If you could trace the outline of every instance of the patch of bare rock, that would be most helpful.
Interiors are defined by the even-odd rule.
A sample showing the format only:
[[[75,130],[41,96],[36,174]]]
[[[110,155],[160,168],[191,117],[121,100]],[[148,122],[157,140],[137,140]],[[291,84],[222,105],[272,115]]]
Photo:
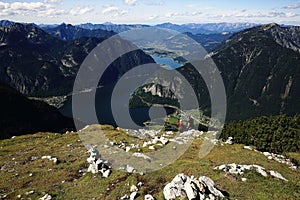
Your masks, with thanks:
[[[216,185],[213,180],[208,177],[204,176],[199,176],[201,177],[197,178],[193,176],[190,177],[184,174],[179,174],[174,177],[172,181],[165,186],[163,190],[164,198],[167,200],[174,200],[177,198],[186,197],[190,200],[198,199],[203,200],[212,200],[225,198],[225,194],[216,187]]]

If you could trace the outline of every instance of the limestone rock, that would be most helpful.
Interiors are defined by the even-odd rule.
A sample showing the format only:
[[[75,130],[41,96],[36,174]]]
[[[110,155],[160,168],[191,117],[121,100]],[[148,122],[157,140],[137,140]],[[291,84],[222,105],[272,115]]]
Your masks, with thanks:
[[[126,165],[125,171],[129,173],[134,173],[136,170],[132,167],[128,165]]]
[[[109,169],[107,170],[105,170],[102,174],[104,178],[108,178],[111,173],[111,170]]]
[[[233,164],[221,165],[214,168],[216,170],[222,170],[222,171],[240,175],[244,173],[245,170],[249,170],[254,169],[256,170],[256,172],[265,177],[269,176],[268,175],[268,174],[264,168],[258,165],[252,164],[254,165],[238,165],[234,163]],[[283,177],[280,173],[276,172],[277,171],[270,170],[269,172],[271,176],[273,176],[282,180],[288,181],[287,179]],[[246,181],[247,180],[246,178],[242,178],[242,181]],[[267,152],[266,155],[268,155]]]
[[[195,179],[196,178],[192,176],[190,177],[183,174],[179,174],[175,176],[173,180],[164,187],[163,193],[166,200],[174,200],[177,198],[187,197],[190,200],[198,199],[203,200],[204,200],[207,195],[210,195],[210,199],[223,198],[224,198],[224,196],[222,192],[215,187],[215,183],[209,177],[203,176],[200,177],[199,180]]]
[[[34,194],[34,191],[32,190],[27,192],[24,194],[29,195]]]
[[[56,164],[58,163],[58,159],[54,157],[50,156],[43,156],[40,158],[45,159],[49,159],[47,160],[54,162],[52,163]]]
[[[247,149],[252,151],[252,148],[249,146],[245,146],[242,148]]]
[[[199,177],[199,181],[204,184],[205,184],[208,189],[209,189],[210,193],[218,197],[224,198],[224,196],[221,191],[218,190],[215,186],[215,184],[213,180],[208,177],[204,176],[200,176],[202,177]]]
[[[196,198],[198,194],[198,193],[197,189],[193,183],[189,182],[185,182],[184,187],[184,189],[189,200],[192,200]]]
[[[297,165],[292,162],[291,161],[291,160],[282,155],[277,154],[268,152],[262,152],[255,150],[257,149],[252,149],[252,148],[248,146],[244,146],[244,149],[247,149],[252,150],[256,152],[260,153],[267,157],[267,159],[271,160],[275,160],[277,162],[282,163],[288,165],[290,169],[295,170],[297,170]]]
[[[169,183],[164,187],[163,192],[164,196],[166,200],[175,200],[176,196],[176,191],[174,190],[178,190],[177,189],[173,187],[171,183]]]
[[[279,179],[286,181],[289,181],[285,178],[278,172],[272,170],[270,171],[269,171],[271,176],[273,176]]]
[[[233,143],[233,137],[228,137],[229,138],[225,141],[225,145],[226,144],[232,145]]]
[[[91,173],[95,174],[100,172],[101,173],[103,177],[108,178],[111,173],[110,167],[111,168],[110,164],[108,162],[101,159],[101,156],[97,148],[97,146],[92,146],[88,151],[88,152],[90,155],[89,159],[88,157],[87,160],[88,164],[89,162],[89,166],[87,172],[91,172]]]
[[[155,200],[155,199],[152,195],[148,194],[146,196],[145,194],[144,200]]]
[[[140,158],[144,158],[143,159],[151,161],[152,160],[151,157],[148,156],[142,153],[138,153],[137,152],[133,153],[133,156]]]
[[[52,199],[51,195],[47,194],[44,195],[44,196],[39,199],[42,200],[51,200]]]
[[[133,185],[130,187],[130,192],[137,192],[138,190],[137,186]]]
[[[137,187],[142,187],[144,185],[142,184],[144,183],[140,182],[138,184],[137,182]]]
[[[150,149],[148,150],[155,150],[155,148],[156,147],[152,146],[147,147]]]
[[[128,199],[129,199],[129,196],[126,194],[120,198],[121,200]]]
[[[130,195],[130,200],[134,200],[137,196],[137,192],[135,191],[136,192],[132,192]]]
[[[269,176],[268,175],[264,169],[263,167],[257,165],[253,165],[255,168],[256,166],[256,171],[260,174],[265,177]]]

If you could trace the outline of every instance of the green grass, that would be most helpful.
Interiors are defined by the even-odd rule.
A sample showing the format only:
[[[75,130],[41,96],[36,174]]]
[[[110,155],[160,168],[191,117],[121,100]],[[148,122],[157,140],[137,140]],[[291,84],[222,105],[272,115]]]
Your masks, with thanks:
[[[163,199],[163,189],[166,184],[171,181],[173,177],[179,173],[184,173],[189,176],[193,175],[197,177],[203,175],[211,177],[216,183],[219,189],[226,191],[230,194],[230,199],[300,199],[300,170],[292,171],[287,165],[278,163],[272,160],[268,160],[264,155],[251,151],[243,149],[243,145],[233,145],[217,146],[204,158],[200,159],[198,155],[201,144],[201,140],[195,140],[188,150],[176,161],[172,164],[157,171],[150,172],[143,175],[137,174],[129,174],[115,169],[107,180],[99,175],[95,175],[88,173],[82,176],[78,171],[88,167],[86,160],[88,154],[83,144],[79,141],[80,139],[76,133],[71,133],[62,135],[50,133],[37,133],[37,134],[22,136],[11,139],[0,141],[0,169],[0,195],[7,194],[7,199],[15,199],[20,194],[25,198],[38,199],[48,192],[55,199],[117,199],[126,194],[130,194],[129,189],[132,184],[136,184],[140,181],[144,183],[139,192],[140,196],[136,199],[143,200],[145,194],[149,193],[156,197],[158,200]],[[228,163],[247,164],[257,164],[262,166],[269,170],[274,170],[279,172],[290,181],[287,182],[271,177],[264,178],[254,171],[250,171],[241,176],[232,175],[227,173],[213,170],[215,166]],[[131,139],[110,127],[107,127],[102,129],[111,138],[125,140]],[[49,155],[57,157],[60,162],[56,165],[48,160],[43,160],[39,157]],[[24,194],[31,190],[35,190],[34,194],[27,196]],[[289,155],[299,159],[299,153],[293,153]],[[38,160],[30,161],[31,156],[38,156]],[[242,177],[248,178],[246,182],[241,181]],[[33,176],[29,176],[31,172]]]

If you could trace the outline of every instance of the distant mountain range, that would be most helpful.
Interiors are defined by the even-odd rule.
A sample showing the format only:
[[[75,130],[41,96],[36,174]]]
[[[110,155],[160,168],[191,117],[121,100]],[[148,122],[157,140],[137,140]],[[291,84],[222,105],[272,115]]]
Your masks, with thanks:
[[[182,24],[164,23],[155,25],[139,24],[115,24],[108,22],[107,23],[99,24],[86,23],[77,25],[72,25],[79,28],[91,30],[95,30],[99,29],[108,31],[118,33],[138,28],[153,27],[161,28],[165,28],[177,31],[181,33],[185,33],[188,32],[194,34],[208,34],[225,33],[223,32],[231,33],[238,32],[242,30],[256,26],[259,24],[251,23],[206,23],[200,24],[194,23]],[[38,25],[36,24],[30,24],[39,27],[45,30],[52,29],[61,26],[70,26],[64,23],[62,24],[42,24]],[[14,22],[6,20],[0,20],[0,26],[7,26],[13,24]]]
[[[289,114],[295,114],[300,112],[300,96],[299,92],[300,78],[300,28],[295,26],[280,26],[276,24],[257,26],[235,33],[195,34],[185,33],[204,45],[210,44],[206,47],[212,51],[210,55],[221,72],[226,87],[228,106],[228,120],[237,119],[246,119],[262,115]],[[42,97],[64,95],[69,94],[72,90],[73,83],[78,69],[83,60],[95,46],[114,33],[96,29],[89,30],[74,26],[64,24],[41,29],[33,24],[21,24],[2,21],[0,29],[0,80],[28,96],[35,96]],[[141,51],[138,51],[119,59],[112,64],[107,72],[107,77],[102,80],[104,84],[115,83],[120,76],[133,67],[142,64],[153,62],[152,58]],[[207,111],[210,103],[206,87],[201,78],[190,65],[186,65],[178,69],[193,85],[201,103],[202,108]],[[225,31],[224,26],[232,28],[229,30],[238,30],[231,27],[247,27],[254,25],[248,24],[242,26],[223,24],[223,26],[219,25],[219,30]],[[180,87],[180,83],[175,82],[170,85]],[[171,94],[167,92],[158,91],[164,94]],[[104,24],[109,27],[115,24]],[[130,25],[131,28],[136,28],[136,25]],[[194,23],[194,27],[199,28]]]
[[[251,23],[211,23],[199,24],[193,23],[185,24],[177,25],[179,24],[166,23],[154,25],[150,26],[151,25],[139,24],[128,25],[126,24],[115,24],[111,23],[97,24],[86,23],[86,24],[75,25],[77,26],[86,29],[90,29],[92,30],[97,29],[101,29],[118,33],[125,31],[131,30],[137,28],[151,27],[164,28],[174,30],[179,32],[182,33],[188,32],[194,34],[212,34],[228,32],[229,33],[237,32],[254,26],[257,26],[257,24]]]
[[[98,24],[87,23],[83,24],[77,25],[75,26],[78,27],[91,30],[100,29],[108,31],[112,31],[116,33],[118,33],[122,32],[127,31],[138,28],[143,28],[150,27],[149,25],[135,24],[131,25],[125,24],[116,24],[110,23]]]
[[[244,29],[256,26],[256,24],[250,23],[220,23],[198,24],[184,24],[180,25],[169,23],[165,23],[151,26],[142,24],[115,24],[111,23],[97,24],[88,23],[84,24],[76,25],[67,24],[63,23],[59,25],[57,24],[42,24],[38,25],[31,23],[29,24],[24,24],[34,26],[43,30],[49,34],[55,37],[65,41],[70,41],[84,37],[89,37],[106,38],[118,33],[131,30],[150,27],[163,28],[174,30],[187,35],[193,39],[198,42],[208,51],[210,51],[218,45],[225,39],[229,37],[234,33]],[[6,20],[2,20],[0,23],[0,27],[6,27],[16,23],[11,21]]]
[[[44,30],[51,35],[58,38],[66,41],[70,41],[81,38],[82,37],[90,37],[107,38],[115,34],[117,34],[116,33],[112,31],[108,31],[104,29],[95,29],[89,30],[91,29],[86,29],[76,26],[75,26],[68,24],[64,24],[63,22],[63,24],[53,27],[44,27],[43,30]]]
[[[179,25],[170,23],[165,23],[161,24],[155,25],[155,27],[171,29],[182,33],[187,32],[189,32],[193,34],[207,34],[226,33],[231,33],[238,32],[242,30],[256,26],[257,26],[257,24],[251,23],[212,23],[200,24],[192,23]]]
[[[88,37],[107,38],[111,36],[121,32],[135,29],[140,28],[151,27],[146,25],[121,25],[107,24],[93,25],[95,26],[89,24],[74,26],[70,24],[62,24],[57,26],[48,26],[41,28],[45,31],[51,35],[65,41],[70,41],[84,37]],[[186,32],[190,30],[182,28],[182,33],[187,35],[199,43],[208,51],[210,51],[224,40],[230,37],[232,34],[231,32],[213,33],[200,33],[194,34],[190,32]],[[155,27],[162,28],[157,26]]]

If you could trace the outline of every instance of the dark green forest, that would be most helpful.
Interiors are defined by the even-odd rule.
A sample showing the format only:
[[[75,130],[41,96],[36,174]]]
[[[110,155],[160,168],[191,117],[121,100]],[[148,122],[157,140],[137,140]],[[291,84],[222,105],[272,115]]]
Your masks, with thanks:
[[[300,148],[300,119],[299,115],[292,116],[281,115],[277,116],[273,116],[269,117],[264,116],[245,121],[236,121],[230,122],[225,125],[220,138],[226,139],[230,136],[234,138],[234,143],[241,143],[247,145],[251,145],[255,146],[258,150],[263,151],[268,151],[276,153],[291,152],[299,152]]]

